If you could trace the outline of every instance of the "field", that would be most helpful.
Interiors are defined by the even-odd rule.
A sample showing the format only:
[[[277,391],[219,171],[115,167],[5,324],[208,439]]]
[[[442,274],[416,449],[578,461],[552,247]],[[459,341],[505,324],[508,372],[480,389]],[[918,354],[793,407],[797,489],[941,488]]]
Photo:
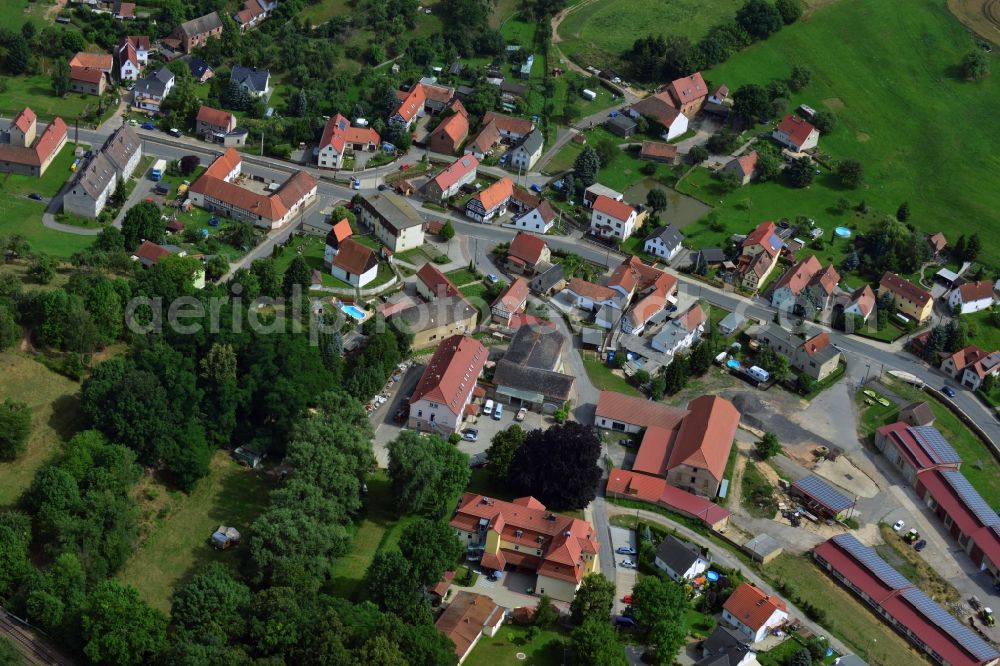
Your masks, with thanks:
[[[560,50],[583,66],[611,64],[639,38],[652,35],[683,35],[695,42],[703,36],[713,24],[733,17],[737,8],[743,4],[743,0],[717,0],[707,3],[697,0],[671,0],[667,3],[653,0],[585,0],[568,14],[558,28]]]
[[[948,0],[948,7],[959,20],[982,37],[996,44],[1000,44],[1000,2],[996,0]]]
[[[39,2],[31,2],[27,0],[0,0],[0,13],[4,18],[4,27],[13,30],[19,30],[24,23],[31,22],[40,28],[45,24],[44,14],[53,6],[49,3]]]
[[[26,198],[29,193],[38,193],[45,197],[54,197],[71,174],[70,167],[74,159],[74,144],[68,142],[60,154],[55,158],[41,178],[4,173],[0,173],[0,234],[20,234],[28,240],[33,250],[44,252],[59,258],[68,259],[72,254],[89,246],[93,242],[93,237],[65,233],[44,228],[41,220],[45,204]]]
[[[990,351],[1000,349],[1000,328],[992,323],[990,310],[985,310],[981,312],[963,315],[962,319],[968,322],[970,329],[970,335],[969,344],[974,344],[986,350]]]
[[[62,98],[54,97],[49,76],[45,75],[10,77],[4,77],[7,88],[0,97],[0,114],[7,116],[14,115],[27,105],[42,119],[49,119],[57,115],[61,116],[71,128],[74,119],[82,117],[85,111],[93,111],[97,109],[98,100],[96,96],[79,93],[69,93]]]
[[[173,491],[147,478],[140,482],[136,491],[143,514],[145,532],[144,539],[118,575],[119,579],[136,587],[142,598],[154,607],[169,612],[171,594],[191,573],[210,561],[218,561],[235,568],[239,555],[232,551],[219,551],[209,546],[209,537],[220,524],[236,527],[244,537],[242,548],[246,547],[245,537],[254,518],[263,511],[267,503],[267,485],[255,474],[233,461],[228,452],[218,451],[212,461],[209,475],[198,482],[195,490],[188,495]]]
[[[23,352],[8,350],[0,354],[0,402],[8,398],[28,403],[32,410],[32,426],[27,452],[12,462],[0,462],[0,509],[11,507],[22,493],[30,484],[35,474],[60,448],[61,439],[72,435],[79,425],[78,398],[79,384],[49,370]]]
[[[974,44],[961,24],[949,13],[945,0],[913,0],[902,14],[894,4],[873,0],[842,0],[816,10],[808,20],[789,27],[704,74],[710,85],[725,83],[733,90],[746,83],[765,84],[775,78],[787,79],[793,62],[813,69],[813,84],[791,98],[792,107],[804,102],[814,108],[834,110],[840,120],[834,132],[820,138],[820,148],[839,159],[857,159],[865,166],[865,188],[844,194],[853,201],[864,199],[881,213],[894,212],[902,201],[909,200],[914,224],[928,233],[943,230],[950,239],[962,234],[983,233],[985,220],[994,220],[1000,201],[1000,188],[983,187],[983,175],[1000,171],[1000,134],[984,129],[995,126],[995,109],[1000,101],[1000,77],[993,76],[975,84],[958,79],[956,65]],[[810,190],[800,193],[783,190],[788,204],[782,217],[790,217],[813,204]],[[774,215],[772,206],[759,205],[763,197],[756,195],[751,217],[758,221]],[[985,244],[981,259],[992,265],[1000,264],[1000,246]],[[816,201],[812,217],[828,225],[822,201]]]
[[[502,664],[523,664],[527,666],[556,666],[564,663],[564,636],[555,630],[541,630],[534,639],[529,641],[527,637],[528,628],[512,625],[505,625],[492,637],[483,636],[463,663],[469,666],[496,666]],[[523,653],[525,658],[518,657],[518,653]]]
[[[772,579],[784,581],[796,596],[818,603],[827,613],[822,625],[855,650],[870,663],[877,663],[883,666],[911,666],[915,663],[924,663],[908,643],[863,606],[859,600],[829,577],[812,562],[784,553],[766,567],[766,572]]]

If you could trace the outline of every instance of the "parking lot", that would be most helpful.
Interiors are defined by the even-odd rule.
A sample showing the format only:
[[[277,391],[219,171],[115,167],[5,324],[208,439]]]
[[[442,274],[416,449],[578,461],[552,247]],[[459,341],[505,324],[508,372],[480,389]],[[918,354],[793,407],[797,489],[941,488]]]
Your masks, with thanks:
[[[626,605],[623,599],[626,595],[630,595],[635,584],[637,578],[635,569],[622,567],[620,561],[627,559],[637,563],[637,555],[624,555],[617,552],[619,548],[628,547],[637,551],[637,540],[635,531],[613,526],[609,528],[611,540],[611,544],[615,559],[615,572],[616,596],[613,610],[614,614],[621,614],[625,609]]]
[[[467,441],[463,439],[457,448],[471,456],[485,451],[489,448],[492,438],[496,433],[509,427],[517,422],[526,432],[543,427],[547,416],[528,411],[523,422],[514,421],[517,411],[504,404],[500,420],[495,419],[492,415],[483,415],[483,407],[479,405],[479,416],[467,418],[462,429],[471,428],[478,431],[478,437],[476,441]]]

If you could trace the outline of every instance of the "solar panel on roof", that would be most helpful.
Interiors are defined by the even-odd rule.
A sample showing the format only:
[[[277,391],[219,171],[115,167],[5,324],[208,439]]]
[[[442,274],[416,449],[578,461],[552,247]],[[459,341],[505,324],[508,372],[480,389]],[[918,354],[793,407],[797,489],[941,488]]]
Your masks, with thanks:
[[[810,496],[834,512],[839,513],[852,506],[854,502],[834,488],[817,475],[809,475],[795,482],[793,487]]]
[[[908,428],[930,458],[937,464],[957,464],[962,462],[961,458],[938,430],[932,426],[913,426]]]
[[[861,543],[854,535],[847,533],[834,536],[833,540],[863,566],[890,588],[895,590],[911,587],[912,583],[881,559],[873,549]]]
[[[918,588],[913,587],[902,592],[901,595],[919,612],[943,631],[953,637],[962,647],[979,660],[988,661],[999,657],[1000,653],[981,639]]]
[[[941,475],[965,504],[975,515],[983,526],[994,526],[1000,524],[1000,517],[986,502],[963,475],[958,470],[941,470]]]

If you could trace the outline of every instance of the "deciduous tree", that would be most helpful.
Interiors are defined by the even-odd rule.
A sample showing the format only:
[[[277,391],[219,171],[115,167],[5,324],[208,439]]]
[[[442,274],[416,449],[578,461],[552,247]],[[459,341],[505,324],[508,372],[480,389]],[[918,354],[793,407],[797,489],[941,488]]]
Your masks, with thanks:
[[[799,0],[776,0],[775,5],[785,25],[789,25],[797,21],[802,16],[802,6]]]
[[[113,579],[99,582],[89,595],[82,614],[82,638],[84,642],[84,652],[92,662],[119,666],[148,663],[162,650],[166,642],[166,617],[143,602],[135,589]]]
[[[574,623],[581,625],[590,620],[595,620],[603,624],[608,624],[607,620],[613,606],[616,592],[615,582],[609,580],[599,573],[594,573],[584,577],[578,590],[571,604],[570,609]]]
[[[776,435],[772,432],[765,432],[763,436],[755,445],[755,449],[761,460],[766,460],[782,452],[782,447]]]
[[[618,640],[614,630],[607,618],[601,619],[594,619],[588,620],[572,632],[570,642],[574,656],[574,663],[580,666],[625,666],[628,662],[625,656],[624,647]]]
[[[977,48],[966,53],[961,62],[960,67],[963,77],[968,80],[975,81],[985,78],[990,75],[990,66],[989,59],[981,49]]]
[[[466,487],[470,475],[468,456],[435,435],[426,437],[414,431],[404,431],[388,445],[389,457],[388,474],[391,480],[397,508],[400,514],[414,513],[429,516],[441,516],[448,510],[459,493]]]
[[[561,509],[576,509],[585,507],[596,495],[596,486],[602,472],[597,464],[601,449],[598,437],[591,427],[571,421],[550,427],[546,430],[537,429],[528,433],[524,443],[517,451],[511,464],[508,481],[518,494],[534,496],[544,504]]]
[[[487,451],[487,458],[491,476],[497,481],[506,481],[508,476],[511,463],[517,451],[524,443],[526,434],[516,422],[504,430],[497,432],[491,441],[491,445]]]
[[[162,243],[165,227],[162,221],[159,207],[152,203],[143,201],[130,208],[126,213],[122,225],[122,233],[126,250],[135,250],[144,239],[154,243]]]
[[[776,7],[767,0],[749,0],[737,11],[736,21],[747,33],[757,40],[762,40],[781,29],[783,23],[782,16]]]
[[[31,430],[31,410],[27,403],[17,401],[7,398],[0,406],[0,460],[11,461],[26,451],[28,438]]]
[[[799,188],[804,188],[810,185],[814,177],[814,167],[812,161],[809,157],[802,157],[793,161],[787,171],[788,182],[794,187]]]
[[[862,164],[855,160],[844,160],[838,164],[836,173],[842,185],[850,189],[857,189],[864,181],[864,173]]]
[[[411,567],[411,573],[422,585],[429,585],[440,580],[445,571],[457,564],[465,550],[464,544],[457,538],[453,529],[444,522],[419,518],[404,529],[399,542],[399,548]]]

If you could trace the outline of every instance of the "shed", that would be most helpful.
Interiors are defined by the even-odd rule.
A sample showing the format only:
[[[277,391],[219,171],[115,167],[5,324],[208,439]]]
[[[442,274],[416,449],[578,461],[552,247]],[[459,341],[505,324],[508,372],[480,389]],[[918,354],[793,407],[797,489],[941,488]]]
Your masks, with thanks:
[[[760,562],[765,565],[780,555],[783,549],[779,543],[771,536],[762,532],[747,542],[743,546],[744,551],[748,553],[754,560]]]
[[[935,280],[949,287],[953,287],[956,284],[960,277],[958,274],[946,268],[942,268],[934,276]]]
[[[264,458],[264,453],[257,450],[250,445],[237,447],[233,452],[233,458],[240,463],[248,466],[252,469],[257,469],[261,464]]]
[[[636,121],[624,114],[620,113],[608,119],[605,123],[605,127],[611,132],[616,135],[624,138],[628,138],[636,131],[637,125]]]
[[[854,506],[855,501],[842,493],[818,475],[813,474],[802,478],[793,483],[791,490],[792,494],[802,499],[807,510],[826,518],[840,519],[848,510]]]
[[[747,319],[744,316],[736,312],[731,312],[719,322],[718,326],[719,332],[726,336],[731,335],[740,329]]]
[[[919,401],[908,404],[900,410],[899,419],[912,426],[932,426],[935,420],[935,416],[933,411],[927,402],[923,401]]]
[[[593,348],[599,348],[602,344],[604,339],[605,333],[603,330],[596,328],[586,327],[582,329],[582,343],[584,347]]]
[[[228,527],[224,525],[220,525],[211,537],[211,542],[213,547],[219,549],[226,549],[238,545],[241,539],[240,533],[234,527]]]

